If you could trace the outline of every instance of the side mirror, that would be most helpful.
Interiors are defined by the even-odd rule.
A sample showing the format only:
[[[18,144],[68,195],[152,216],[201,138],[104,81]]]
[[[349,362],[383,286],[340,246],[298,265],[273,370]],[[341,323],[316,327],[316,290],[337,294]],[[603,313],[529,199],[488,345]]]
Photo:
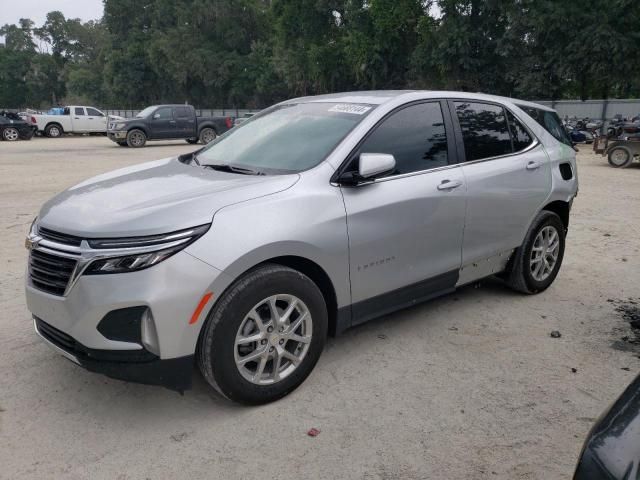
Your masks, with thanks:
[[[372,178],[378,175],[392,171],[395,167],[396,163],[394,156],[390,154],[374,153],[362,153],[359,157],[359,168],[358,172],[348,172],[343,174],[338,181],[341,185],[350,186],[355,186],[372,181]]]
[[[396,167],[396,162],[394,156],[390,154],[376,153],[362,153],[359,157],[359,176],[365,179],[369,179],[378,175],[392,171]]]

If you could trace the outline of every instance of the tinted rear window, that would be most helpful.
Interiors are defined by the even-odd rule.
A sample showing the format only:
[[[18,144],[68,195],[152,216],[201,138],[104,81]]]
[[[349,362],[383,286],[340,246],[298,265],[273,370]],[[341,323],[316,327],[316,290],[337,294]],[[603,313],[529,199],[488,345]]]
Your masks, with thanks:
[[[518,106],[530,116],[548,132],[559,141],[568,145],[571,146],[572,144],[557,114],[556,113],[528,106]]]
[[[509,154],[513,152],[512,144],[504,109],[498,105],[470,102],[455,102],[456,112],[462,133],[465,150],[466,161],[470,161],[499,156]]]

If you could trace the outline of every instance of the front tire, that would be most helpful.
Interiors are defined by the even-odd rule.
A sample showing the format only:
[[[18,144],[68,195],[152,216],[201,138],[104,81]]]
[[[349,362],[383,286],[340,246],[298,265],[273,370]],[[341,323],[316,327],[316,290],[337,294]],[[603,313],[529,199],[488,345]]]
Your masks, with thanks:
[[[210,313],[200,335],[196,356],[200,370],[208,383],[228,399],[247,404],[263,404],[279,399],[297,388],[309,375],[317,362],[326,341],[328,320],[326,305],[322,294],[313,281],[298,271],[279,265],[267,264],[249,272],[236,281],[218,301]]]
[[[564,255],[566,228],[558,215],[552,212],[544,210],[537,215],[525,237],[523,244],[516,250],[508,268],[508,272],[505,283],[511,288],[522,293],[531,294],[539,293],[545,290],[553,283],[560,269]]]
[[[127,142],[126,140],[128,146],[134,148],[140,148],[145,146],[147,138],[145,133],[139,129],[133,129],[127,133]]]
[[[623,147],[616,147],[609,151],[608,156],[608,162],[612,167],[617,168],[626,168],[631,164],[633,160],[633,156],[629,150]]]

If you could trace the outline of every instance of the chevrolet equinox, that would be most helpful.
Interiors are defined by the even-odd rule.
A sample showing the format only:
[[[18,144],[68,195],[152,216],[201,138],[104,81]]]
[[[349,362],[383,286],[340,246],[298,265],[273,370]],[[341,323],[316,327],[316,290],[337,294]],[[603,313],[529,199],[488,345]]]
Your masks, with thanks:
[[[562,263],[571,205],[578,189],[575,153],[556,113],[545,106],[502,97],[457,92],[379,91],[335,94],[289,100],[266,109],[194,153],[137,165],[94,177],[60,193],[42,207],[25,242],[29,252],[25,294],[37,334],[62,355],[89,370],[120,379],[164,386],[181,392],[190,387],[194,361],[208,383],[226,398],[251,405],[281,398],[300,385],[315,367],[327,337],[370,319],[453,291],[458,287],[495,274],[508,286],[527,295],[544,291],[554,280]]]

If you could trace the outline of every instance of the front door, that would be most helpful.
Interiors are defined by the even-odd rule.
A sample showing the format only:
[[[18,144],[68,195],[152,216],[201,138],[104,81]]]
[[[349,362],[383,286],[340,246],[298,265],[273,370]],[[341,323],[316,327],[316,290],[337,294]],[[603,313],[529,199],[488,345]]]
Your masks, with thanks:
[[[467,207],[463,251],[463,267],[472,266],[494,261],[501,253],[505,263],[511,250],[520,246],[533,219],[550,193],[551,185],[551,172],[547,155],[543,147],[513,113],[498,104],[470,101],[452,101],[450,105],[455,114],[464,146],[465,160],[462,167],[467,185]]]
[[[357,159],[360,153],[385,153],[394,155],[397,169],[371,183],[355,187],[341,187],[346,210],[349,242],[353,324],[360,323],[379,314],[452,289],[456,283],[461,262],[461,250],[465,212],[465,186],[461,167],[456,165],[450,123],[445,102],[433,101],[404,106],[384,119],[362,143],[353,156],[348,168],[357,170]]]
[[[86,107],[88,131],[93,132],[106,132],[107,128],[107,117],[101,112],[94,108],[90,107]]]
[[[177,125],[176,121],[173,117],[173,107],[160,107],[153,113],[151,121],[151,138],[156,139],[162,139],[177,138]]]

